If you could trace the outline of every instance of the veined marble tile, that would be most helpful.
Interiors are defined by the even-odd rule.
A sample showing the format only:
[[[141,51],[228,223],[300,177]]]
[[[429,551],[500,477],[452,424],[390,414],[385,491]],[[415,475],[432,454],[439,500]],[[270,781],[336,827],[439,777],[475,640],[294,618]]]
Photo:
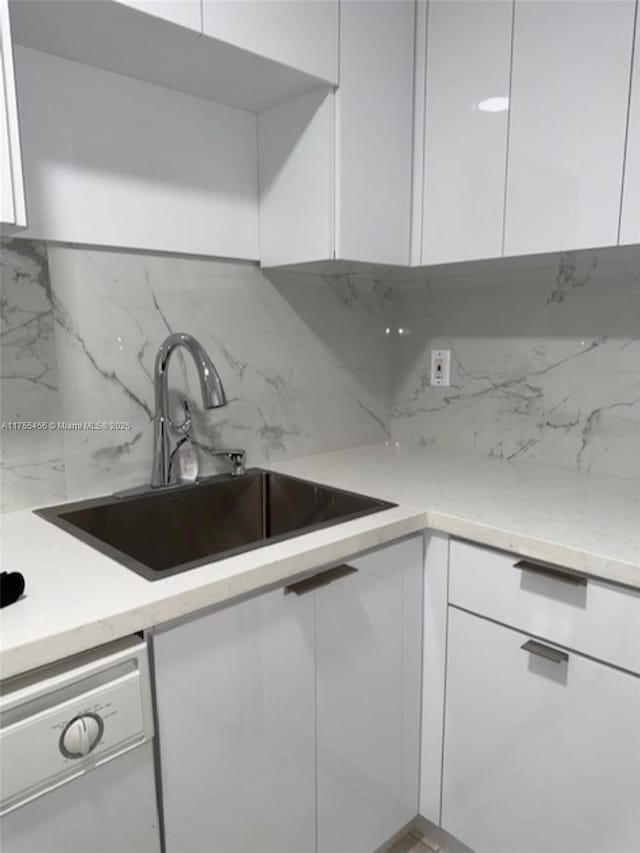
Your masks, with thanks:
[[[58,377],[52,301],[45,244],[15,240],[3,240],[0,255],[0,301],[1,307],[0,344],[0,419],[2,423],[0,434],[0,489],[2,510],[13,509],[34,503],[49,503],[65,497],[64,472],[62,458],[62,436],[49,426],[59,420]],[[11,429],[10,424],[17,423],[40,425],[29,429]]]
[[[175,419],[179,419],[183,395],[190,401],[204,474],[221,465],[207,457],[207,448],[241,447],[247,450],[249,464],[376,441],[388,437],[390,363],[390,342],[385,333],[386,296],[380,286],[280,274],[269,282],[255,265],[167,256],[49,246],[60,377],[60,407],[65,421],[131,421],[131,431],[84,431],[63,433],[67,490],[70,498],[107,492],[148,481],[152,459],[153,365],[158,347],[170,332],[190,332],[203,344],[221,374],[229,402],[225,408],[203,412],[197,378],[189,357],[175,357],[169,382]]]
[[[640,477],[640,248],[629,252],[564,253],[542,265],[540,260],[514,270],[513,266],[474,269],[472,264],[463,272],[398,285],[397,323],[405,333],[397,338],[392,437],[402,442],[474,450],[489,455],[629,477]],[[429,386],[430,349],[447,348],[452,350],[451,387],[439,388]]]
[[[250,465],[392,439],[404,442],[471,450],[485,454],[631,477],[640,476],[640,248],[445,266],[413,281],[396,281],[348,270],[334,276],[312,272],[270,271],[268,277],[252,264],[107,250],[89,250],[15,240],[2,242],[2,372],[0,403],[2,420],[131,423],[129,430],[2,431],[2,509],[13,509],[108,492],[149,481],[152,454],[153,364],[158,346],[171,331],[188,331],[202,341],[222,375],[230,405],[203,413],[195,371],[188,358],[176,354],[170,381],[173,410],[177,417],[184,394],[190,401],[205,474],[225,465],[207,457],[207,448],[246,447]],[[438,390],[429,385],[429,354],[432,347],[452,348],[452,387]]]

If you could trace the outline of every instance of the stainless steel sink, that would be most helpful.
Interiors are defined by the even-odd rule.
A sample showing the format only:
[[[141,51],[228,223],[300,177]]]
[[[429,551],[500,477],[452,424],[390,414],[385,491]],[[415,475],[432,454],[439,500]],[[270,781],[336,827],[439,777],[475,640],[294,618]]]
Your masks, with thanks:
[[[154,580],[266,545],[393,507],[390,503],[353,493],[321,486],[312,482],[253,468],[241,477],[220,476],[192,485],[150,491],[132,496],[99,498],[35,510],[37,514],[149,580]]]

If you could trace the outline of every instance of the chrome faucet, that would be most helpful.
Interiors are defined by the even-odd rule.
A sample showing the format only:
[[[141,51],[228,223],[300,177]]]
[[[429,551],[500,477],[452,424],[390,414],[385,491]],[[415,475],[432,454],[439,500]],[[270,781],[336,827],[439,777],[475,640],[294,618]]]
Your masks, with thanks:
[[[188,407],[184,400],[185,420],[182,424],[174,424],[169,414],[168,395],[168,368],[172,353],[179,347],[183,347],[191,354],[196,366],[200,383],[204,409],[211,409],[224,406],[227,402],[221,379],[209,356],[200,343],[191,335],[184,333],[175,333],[167,337],[160,347],[155,360],[154,375],[155,398],[153,463],[151,481],[151,487],[156,488],[169,485],[170,477],[170,430],[187,434],[191,425]],[[210,455],[221,456],[231,463],[233,475],[238,476],[244,474],[245,464],[245,452],[241,450],[212,451]]]

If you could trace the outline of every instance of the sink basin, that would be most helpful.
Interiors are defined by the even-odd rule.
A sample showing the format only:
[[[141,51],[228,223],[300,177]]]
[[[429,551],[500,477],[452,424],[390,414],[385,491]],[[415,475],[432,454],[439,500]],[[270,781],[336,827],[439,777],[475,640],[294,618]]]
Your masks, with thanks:
[[[241,477],[219,476],[196,484],[146,492],[122,497],[113,496],[60,505],[36,510],[37,514],[149,580],[155,580],[269,544],[389,508],[393,504],[276,473],[253,469]]]

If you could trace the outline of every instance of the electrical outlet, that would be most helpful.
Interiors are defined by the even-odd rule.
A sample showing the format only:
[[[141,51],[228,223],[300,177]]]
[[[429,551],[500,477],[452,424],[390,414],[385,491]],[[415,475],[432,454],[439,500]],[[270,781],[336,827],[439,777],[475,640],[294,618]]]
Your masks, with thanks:
[[[432,386],[450,386],[450,350],[431,350],[431,376],[430,380]]]

